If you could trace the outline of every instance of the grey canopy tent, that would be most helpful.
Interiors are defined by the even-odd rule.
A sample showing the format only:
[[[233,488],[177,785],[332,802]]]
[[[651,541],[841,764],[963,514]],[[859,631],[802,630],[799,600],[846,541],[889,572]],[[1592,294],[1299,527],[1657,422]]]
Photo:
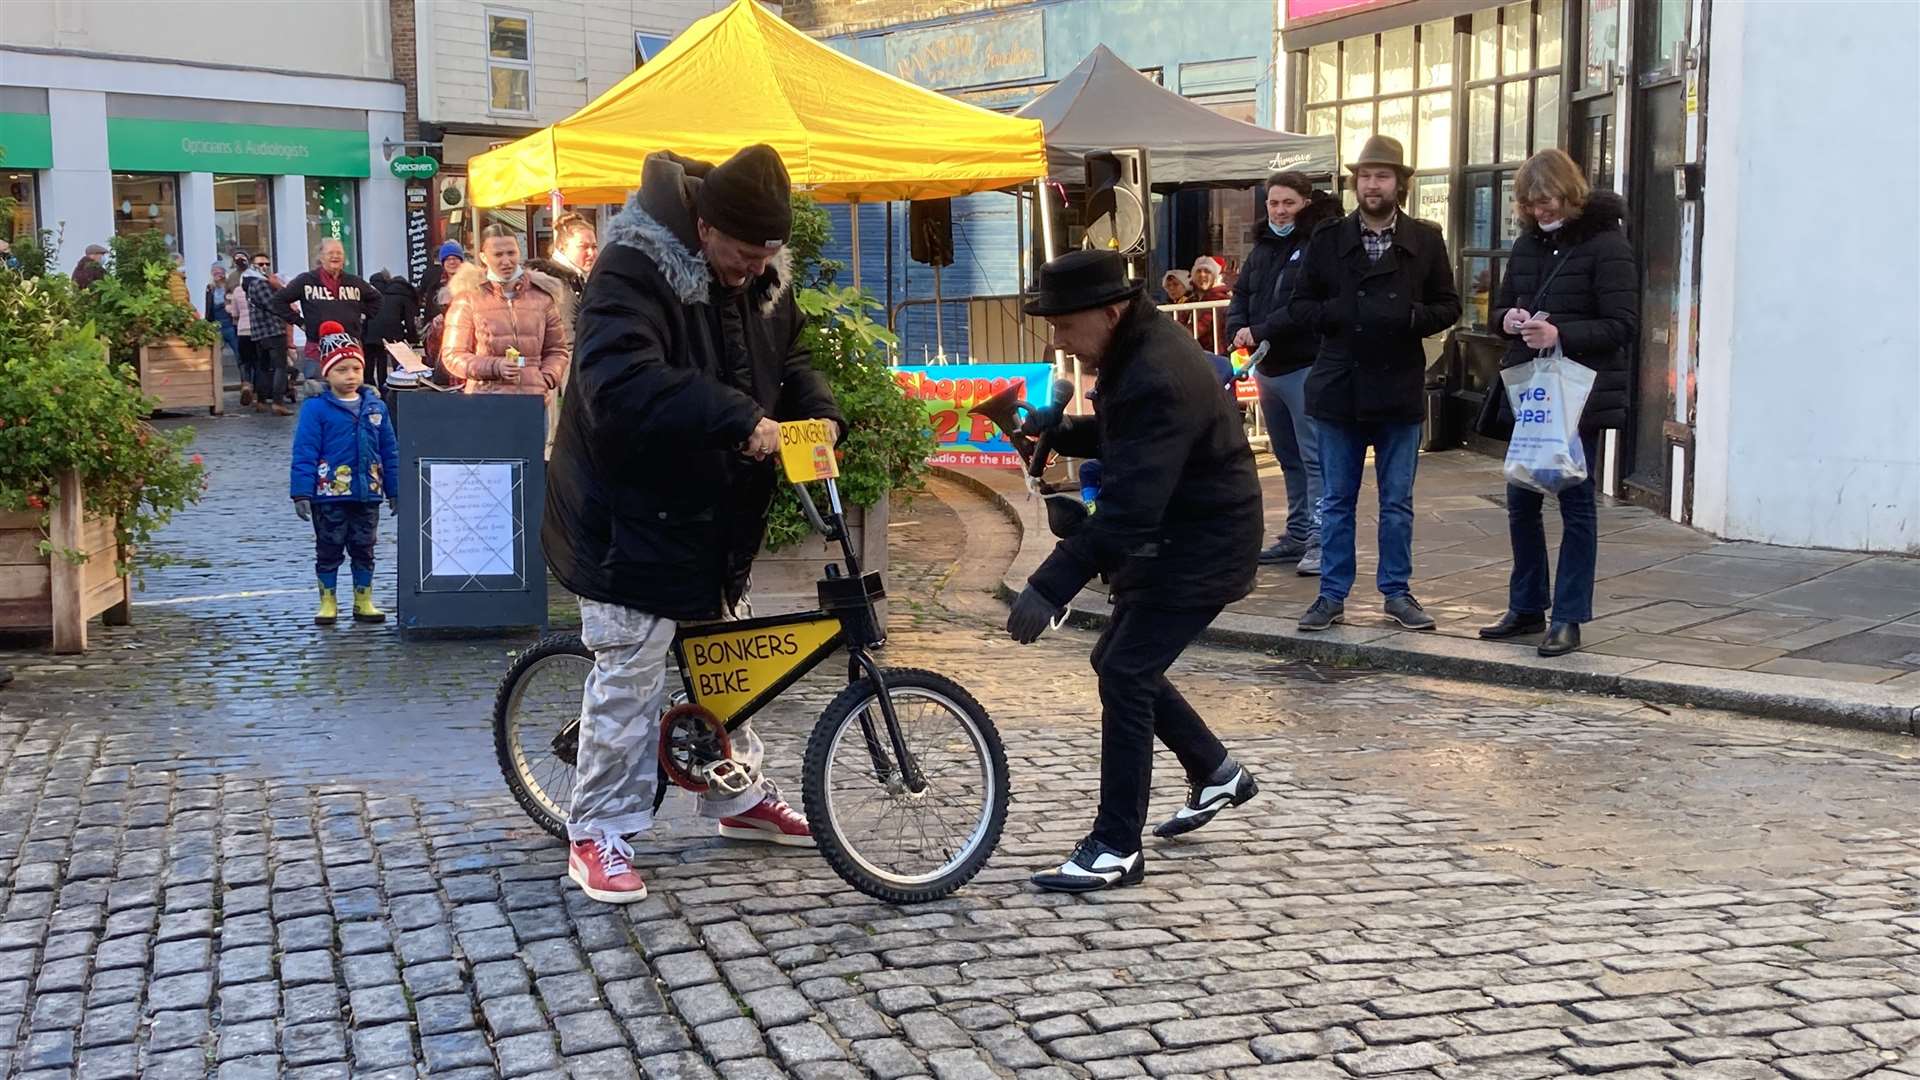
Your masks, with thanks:
[[[1057,84],[1018,111],[1019,116],[1043,122],[1050,175],[1055,181],[1074,186],[1084,181],[1084,157],[1089,152],[1135,147],[1147,149],[1149,182],[1157,190],[1202,186],[1243,187],[1263,182],[1273,171],[1294,170],[1313,176],[1332,174],[1339,167],[1334,136],[1311,136],[1267,129],[1220,115],[1153,82],[1101,44]]]

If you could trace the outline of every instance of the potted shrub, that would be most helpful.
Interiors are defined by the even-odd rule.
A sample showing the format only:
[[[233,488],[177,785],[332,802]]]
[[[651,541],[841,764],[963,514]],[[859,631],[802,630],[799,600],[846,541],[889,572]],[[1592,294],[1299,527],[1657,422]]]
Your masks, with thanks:
[[[804,196],[795,195],[793,245],[798,304],[810,318],[806,336],[815,369],[825,375],[849,426],[840,445],[840,486],[852,537],[865,569],[885,571],[887,564],[887,509],[891,493],[912,493],[922,490],[934,444],[921,409],[899,391],[889,366],[887,350],[897,339],[871,315],[882,306],[865,292],[832,284],[839,265],[819,255],[828,230],[827,215]],[[810,605],[824,563],[840,558],[837,545],[831,549],[812,533],[791,487],[783,482],[776,489],[765,547],[755,566],[755,596],[771,598],[779,607]]]
[[[193,307],[182,305],[169,288],[169,277],[176,271],[162,235],[152,231],[114,237],[110,243],[109,274],[79,294],[80,310],[108,340],[113,360],[133,370],[142,394],[153,401],[155,410],[206,408],[213,414],[221,413],[224,384],[217,326],[205,321]]]
[[[202,462],[183,453],[193,431],[158,432],[144,420],[153,407],[107,358],[105,345],[92,324],[79,319],[72,283],[62,275],[28,280],[9,270],[0,270],[0,630],[53,630],[55,652],[76,652],[86,648],[85,620],[105,612],[111,621],[126,621],[130,594],[126,576],[142,563],[155,564],[145,551],[152,534],[175,511],[198,498],[204,486]]]

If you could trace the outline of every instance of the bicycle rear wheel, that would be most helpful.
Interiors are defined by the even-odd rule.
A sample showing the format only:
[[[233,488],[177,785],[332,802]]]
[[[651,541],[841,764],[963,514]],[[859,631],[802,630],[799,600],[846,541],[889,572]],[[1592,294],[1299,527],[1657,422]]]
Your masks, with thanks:
[[[543,639],[518,657],[498,688],[494,709],[494,735],[497,760],[510,791],[529,816],[547,832],[566,840],[566,816],[572,794],[583,691],[594,657],[577,635],[554,635]]]
[[[1008,765],[999,735],[986,711],[958,683],[932,672],[900,668],[882,673],[904,743],[926,781],[922,792],[912,792],[901,776],[876,689],[870,679],[860,679],[843,690],[825,710],[811,735],[804,765],[804,800],[808,822],[823,856],[841,877],[863,893],[894,904],[926,902],[949,894],[971,879],[991,856],[1003,829],[1009,803]]]

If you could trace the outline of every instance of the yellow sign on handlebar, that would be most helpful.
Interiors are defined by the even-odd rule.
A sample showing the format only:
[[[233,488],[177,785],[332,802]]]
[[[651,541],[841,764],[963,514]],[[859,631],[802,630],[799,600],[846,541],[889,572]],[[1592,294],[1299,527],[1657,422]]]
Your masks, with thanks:
[[[839,477],[839,470],[833,447],[833,435],[830,423],[824,420],[806,420],[780,423],[780,456],[787,479],[793,483],[804,483]]]

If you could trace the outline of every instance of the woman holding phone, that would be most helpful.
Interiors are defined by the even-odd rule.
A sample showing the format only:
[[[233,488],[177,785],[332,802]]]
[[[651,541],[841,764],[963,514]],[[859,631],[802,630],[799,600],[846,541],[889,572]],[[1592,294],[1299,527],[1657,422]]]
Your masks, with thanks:
[[[1501,367],[1516,367],[1557,346],[1566,358],[1594,370],[1598,376],[1578,423],[1590,478],[1557,495],[1563,527],[1557,574],[1550,582],[1541,493],[1508,484],[1507,500],[1513,559],[1507,612],[1479,636],[1496,640],[1547,631],[1537,650],[1543,656],[1560,656],[1580,648],[1580,624],[1591,620],[1597,548],[1596,478],[1600,468],[1600,432],[1625,427],[1630,393],[1630,348],[1638,333],[1638,275],[1631,249],[1622,230],[1625,202],[1612,192],[1595,192],[1567,153],[1549,148],[1524,162],[1514,180],[1515,210],[1525,229],[1515,242],[1490,317],[1511,341]],[[1510,431],[1511,412],[1502,387],[1499,420]]]

